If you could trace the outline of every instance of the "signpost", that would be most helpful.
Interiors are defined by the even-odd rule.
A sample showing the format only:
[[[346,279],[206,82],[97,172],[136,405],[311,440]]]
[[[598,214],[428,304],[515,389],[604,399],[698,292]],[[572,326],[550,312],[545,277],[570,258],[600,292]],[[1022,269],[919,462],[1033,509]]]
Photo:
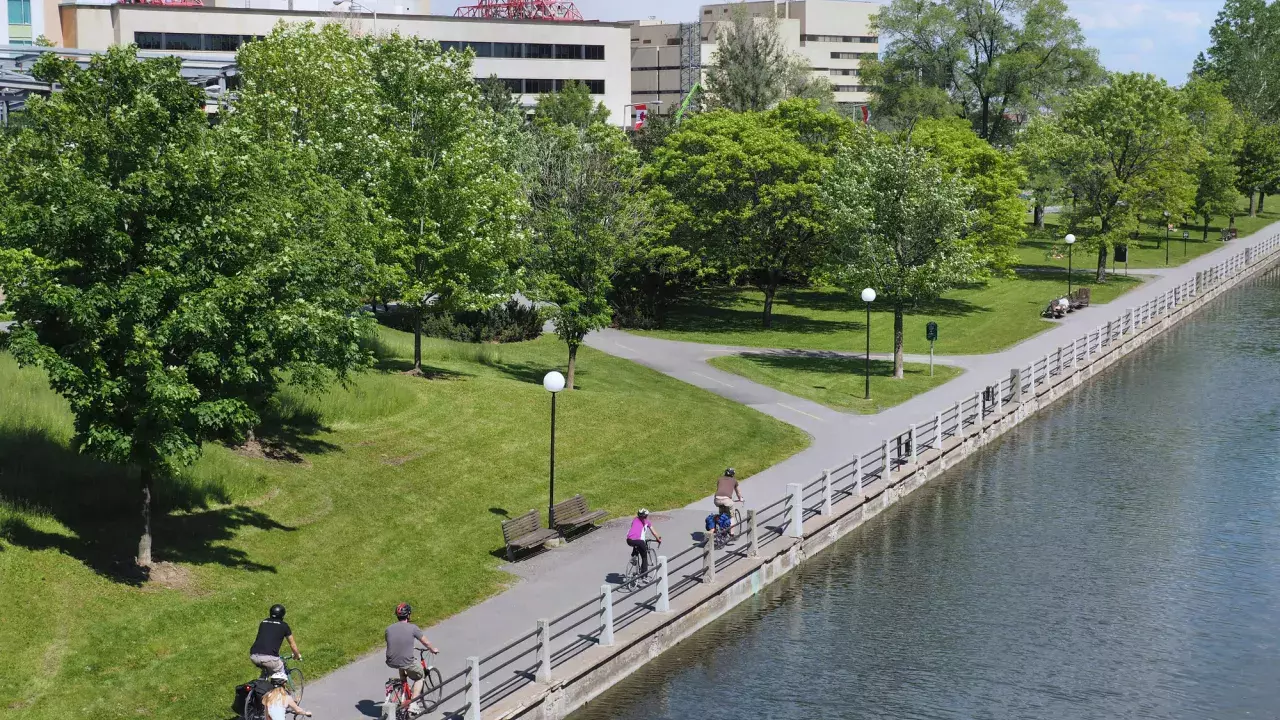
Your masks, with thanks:
[[[931,321],[926,324],[926,335],[927,339],[930,343],[930,362],[929,367],[931,378],[934,374],[934,344],[938,336],[938,323]]]

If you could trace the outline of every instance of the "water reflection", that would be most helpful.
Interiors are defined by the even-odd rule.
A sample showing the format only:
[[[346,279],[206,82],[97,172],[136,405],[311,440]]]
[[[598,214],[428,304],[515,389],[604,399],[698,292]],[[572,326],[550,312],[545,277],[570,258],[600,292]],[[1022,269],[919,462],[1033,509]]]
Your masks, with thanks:
[[[1280,280],[1271,277],[1229,295],[943,478],[654,663],[574,716],[574,720],[726,718],[1152,718],[1275,717],[1280,709],[1280,436]]]

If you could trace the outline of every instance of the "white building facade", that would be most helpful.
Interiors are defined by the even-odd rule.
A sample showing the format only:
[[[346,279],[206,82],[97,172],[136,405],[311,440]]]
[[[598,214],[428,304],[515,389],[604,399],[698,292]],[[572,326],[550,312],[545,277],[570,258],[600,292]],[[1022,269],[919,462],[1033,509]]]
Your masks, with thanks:
[[[747,12],[756,18],[777,17],[782,38],[788,50],[805,57],[814,75],[828,79],[834,87],[837,104],[848,107],[864,106],[871,98],[861,80],[861,62],[879,56],[879,38],[873,34],[871,19],[881,4],[860,0],[801,0],[777,2],[767,0],[759,2],[729,3],[702,5],[697,20],[689,23],[667,23],[652,19],[631,22],[632,82],[633,103],[657,104],[657,112],[666,113],[677,107],[691,86],[691,76],[701,83],[715,51],[717,30],[721,23],[728,22],[734,7],[744,6]]]
[[[136,43],[140,49],[166,51],[191,56],[233,53],[241,44],[269,34],[278,22],[346,23],[356,32],[398,33],[436,40],[447,48],[471,48],[476,54],[474,69],[477,78],[499,76],[526,107],[536,105],[538,96],[558,90],[568,81],[580,81],[609,109],[611,120],[621,125],[631,97],[630,76],[629,26],[622,23],[477,19],[423,14],[428,6],[424,0],[356,0],[354,11],[350,1],[335,6],[331,0],[217,0],[203,6],[124,4],[95,0],[76,0],[57,5],[56,26],[45,25],[44,33],[56,46],[98,51],[114,45]]]

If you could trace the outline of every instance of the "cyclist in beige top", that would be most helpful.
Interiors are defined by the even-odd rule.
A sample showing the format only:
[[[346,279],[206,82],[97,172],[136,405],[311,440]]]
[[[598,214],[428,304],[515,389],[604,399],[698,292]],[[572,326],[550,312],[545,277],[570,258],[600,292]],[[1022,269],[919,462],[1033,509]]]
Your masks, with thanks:
[[[733,467],[726,469],[722,477],[718,479],[716,493],[714,499],[715,504],[720,512],[725,513],[729,512],[734,501],[734,496],[740,503],[743,499],[739,484],[735,477],[736,473]]]

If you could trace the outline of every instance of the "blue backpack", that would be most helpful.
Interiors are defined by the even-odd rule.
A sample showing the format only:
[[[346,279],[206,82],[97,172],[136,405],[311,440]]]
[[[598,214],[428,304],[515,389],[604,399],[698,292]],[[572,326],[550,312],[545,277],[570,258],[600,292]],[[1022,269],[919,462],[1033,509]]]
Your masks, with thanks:
[[[709,532],[713,530],[718,525],[720,529],[729,530],[733,521],[728,514],[722,513],[708,515],[705,519],[704,529]]]

